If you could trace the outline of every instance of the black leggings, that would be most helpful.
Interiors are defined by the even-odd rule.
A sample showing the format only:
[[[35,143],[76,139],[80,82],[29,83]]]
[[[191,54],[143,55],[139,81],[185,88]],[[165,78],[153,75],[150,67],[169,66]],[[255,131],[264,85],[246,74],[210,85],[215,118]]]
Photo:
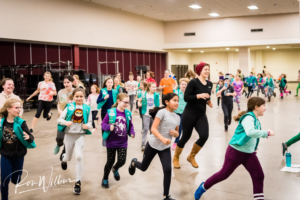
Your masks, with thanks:
[[[217,97],[217,104],[219,107],[221,97]]]
[[[248,86],[248,93],[247,98],[251,97],[251,96],[253,92],[253,86]]]
[[[108,177],[110,172],[113,167],[115,170],[116,171],[124,165],[126,161],[127,152],[127,148],[107,148],[107,162],[104,169],[104,174],[103,178],[104,180],[108,180]],[[118,154],[118,160],[116,164],[114,166],[115,161],[116,151]]]
[[[43,118],[48,118],[49,115],[48,115],[52,107],[52,101],[45,101],[39,100],[37,110],[37,112],[35,116],[36,118],[40,118],[40,116],[43,110]]]
[[[94,121],[99,119],[97,117],[98,112],[97,109],[96,111],[92,111],[92,124],[93,128],[95,128],[95,124]]]
[[[156,155],[157,153],[159,157],[162,164],[164,176],[164,182],[163,180],[164,190],[164,196],[168,196],[171,182],[172,171],[171,160],[171,153],[170,148],[168,148],[162,151],[157,150],[153,148],[147,143],[145,148],[143,160],[142,162],[136,162],[135,161],[134,166],[144,172],[145,171],[147,170],[151,163],[151,162]]]
[[[183,148],[190,138],[192,134],[192,133],[194,126],[199,136],[199,138],[196,142],[197,146],[203,147],[207,140],[209,136],[209,126],[206,114],[202,115],[204,114],[199,115],[199,111],[198,110],[194,110],[188,109],[186,108],[183,113],[182,118],[182,128],[183,132],[182,137],[178,143],[177,145],[179,148]]]
[[[224,114],[224,118],[225,130],[228,130],[228,125],[232,124],[231,123],[232,117],[233,104],[228,104],[222,103],[222,109]]]

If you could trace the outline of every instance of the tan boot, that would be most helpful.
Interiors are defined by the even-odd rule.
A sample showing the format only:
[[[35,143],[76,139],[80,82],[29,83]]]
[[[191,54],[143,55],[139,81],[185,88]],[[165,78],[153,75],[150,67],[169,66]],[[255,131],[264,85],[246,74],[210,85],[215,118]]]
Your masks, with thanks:
[[[191,151],[191,152],[187,158],[187,159],[191,164],[194,168],[198,168],[199,167],[195,160],[195,157],[201,149],[203,147],[198,146],[195,142],[193,146],[193,147]]]
[[[175,169],[180,169],[179,158],[179,157],[182,152],[183,148],[178,148],[180,147],[176,146],[175,153],[173,159],[173,165]]]

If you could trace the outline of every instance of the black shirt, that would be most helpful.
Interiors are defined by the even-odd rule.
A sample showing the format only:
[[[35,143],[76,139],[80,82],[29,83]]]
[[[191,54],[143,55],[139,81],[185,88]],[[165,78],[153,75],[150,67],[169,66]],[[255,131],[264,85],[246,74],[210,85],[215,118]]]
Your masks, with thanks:
[[[25,156],[27,153],[27,149],[19,140],[15,134],[14,130],[13,129],[13,124],[15,123],[11,123],[7,122],[7,119],[5,119],[3,125],[3,131],[2,142],[0,150],[0,154],[6,156],[14,157],[18,157]],[[27,133],[30,137],[27,141],[30,143],[33,142],[34,138],[30,132],[25,121],[24,121],[21,126],[22,130]]]
[[[222,99],[222,103],[229,104],[233,104],[233,96],[227,96],[226,97],[225,92],[228,93],[234,93],[234,88],[230,85],[231,86],[227,87],[227,89],[221,92]],[[220,90],[225,86],[223,86],[218,90]]]
[[[204,114],[206,113],[206,109],[207,101],[211,99],[210,98],[205,100],[203,99],[197,99],[197,94],[208,93],[210,96],[211,94],[211,93],[213,85],[210,81],[206,80],[207,82],[206,86],[205,84],[204,86],[198,78],[194,79],[192,79],[188,84],[184,94],[184,99],[186,103],[187,101],[186,109],[196,110],[199,111],[199,114]]]

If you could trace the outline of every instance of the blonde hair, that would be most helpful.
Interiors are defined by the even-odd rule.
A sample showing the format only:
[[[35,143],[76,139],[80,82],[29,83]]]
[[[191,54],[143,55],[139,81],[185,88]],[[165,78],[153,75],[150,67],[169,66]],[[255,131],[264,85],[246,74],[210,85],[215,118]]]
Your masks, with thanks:
[[[69,97],[69,100],[73,100],[76,93],[77,92],[82,92],[84,97],[85,97],[85,90],[81,88],[77,88],[75,89],[74,89],[72,93]]]
[[[12,105],[16,103],[20,103],[22,106],[22,102],[20,100],[14,99],[10,99],[6,101],[3,106],[0,110],[0,118],[4,118],[8,116],[8,112],[7,109],[12,107]]]
[[[183,83],[183,81],[187,83],[187,84],[191,81],[187,78],[182,78],[179,80],[179,84],[181,84],[182,81]]]
[[[84,85],[80,80],[78,75],[76,73],[75,75],[74,73],[73,78],[75,77],[78,81],[79,84],[85,89],[86,89],[84,86]]]
[[[124,98],[128,98],[129,97],[128,94],[124,93],[120,93],[119,95],[118,93],[117,100],[118,100],[122,101]],[[113,108],[118,107],[118,102],[117,102],[111,107]]]
[[[155,85],[157,84],[153,82],[149,82],[147,85],[146,91],[149,92],[150,92],[150,87],[153,85],[151,84],[155,84]]]
[[[191,79],[191,78],[195,78],[195,74],[190,68],[186,73],[186,78]]]
[[[50,81],[53,82],[52,74],[48,71],[47,70],[44,74],[45,77],[46,74],[50,75]]]

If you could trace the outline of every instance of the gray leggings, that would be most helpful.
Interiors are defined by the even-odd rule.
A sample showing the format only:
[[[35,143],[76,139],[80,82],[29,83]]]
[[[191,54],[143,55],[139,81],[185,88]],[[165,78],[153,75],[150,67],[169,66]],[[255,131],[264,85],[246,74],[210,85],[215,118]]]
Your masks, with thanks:
[[[129,95],[130,103],[130,111],[132,112],[135,98],[136,95]]]
[[[142,146],[146,146],[147,139],[148,129],[151,133],[151,129],[153,122],[153,121],[152,117],[151,117],[147,115],[143,115],[143,122],[144,126],[142,136]]]

